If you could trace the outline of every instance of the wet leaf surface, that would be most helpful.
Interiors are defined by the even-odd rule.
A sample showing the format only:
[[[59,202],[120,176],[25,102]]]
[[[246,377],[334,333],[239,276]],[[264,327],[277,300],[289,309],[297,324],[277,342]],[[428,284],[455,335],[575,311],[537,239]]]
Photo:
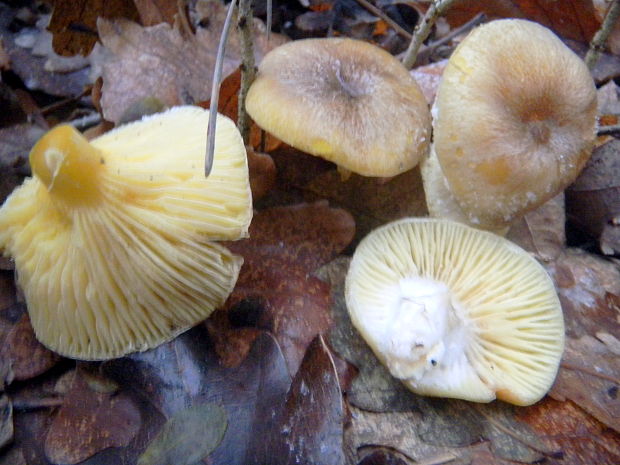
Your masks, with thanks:
[[[166,465],[172,463],[176,465],[193,465],[211,453],[219,444],[226,430],[227,424],[226,412],[221,406],[211,403],[190,406],[187,410],[180,410],[168,420],[138,460],[138,465]]]

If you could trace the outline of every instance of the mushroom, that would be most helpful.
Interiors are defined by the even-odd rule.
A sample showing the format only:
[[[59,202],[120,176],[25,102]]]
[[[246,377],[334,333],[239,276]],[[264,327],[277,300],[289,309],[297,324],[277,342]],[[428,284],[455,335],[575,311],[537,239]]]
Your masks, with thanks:
[[[384,225],[364,238],[355,252],[346,279],[345,293],[348,310],[354,325],[384,365],[411,390],[422,395],[458,398],[478,402],[488,402],[496,398],[518,405],[534,404],[548,391],[556,376],[564,344],[564,325],[560,303],[551,280],[541,265],[525,251],[500,236],[449,220],[422,218],[409,218]]]
[[[249,90],[246,102],[247,111],[259,126],[290,145],[333,162],[343,169],[366,176],[391,177],[413,168],[427,152],[430,139],[430,113],[424,97],[418,85],[399,61],[387,52],[375,46],[361,41],[341,38],[297,40],[278,47],[265,56],[260,65],[257,77]]]
[[[501,229],[562,191],[576,178],[591,154],[596,132],[596,91],[591,75],[582,60],[569,49],[547,28],[527,20],[507,19],[490,22],[472,31],[453,53],[444,72],[433,109],[434,147],[429,158],[423,161],[422,171],[429,210],[432,215],[466,221],[471,225],[487,229]]]
[[[210,178],[204,179],[204,157],[208,111],[185,105],[115,129],[89,142],[71,126],[61,124],[45,134],[31,150],[30,162],[34,176],[28,179],[10,195],[0,210],[0,250],[13,257],[36,337],[47,347],[67,357],[91,360],[107,359],[157,346],[203,320],[228,297],[237,279],[242,259],[214,241],[239,239],[246,236],[252,214],[251,198],[244,144],[233,122],[218,115],[214,165]]]

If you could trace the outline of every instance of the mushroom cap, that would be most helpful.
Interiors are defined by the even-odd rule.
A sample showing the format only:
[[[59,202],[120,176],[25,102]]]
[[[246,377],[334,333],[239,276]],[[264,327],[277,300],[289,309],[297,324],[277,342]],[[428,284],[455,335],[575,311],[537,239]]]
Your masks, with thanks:
[[[51,130],[32,149],[30,160],[34,175],[12,193],[0,210],[0,249],[14,258],[20,284],[24,292],[31,321],[38,339],[49,348],[68,357],[91,360],[107,359],[157,346],[203,320],[226,299],[235,283],[243,260],[213,240],[232,240],[247,236],[252,210],[247,164],[243,142],[233,122],[218,114],[214,163],[210,177],[204,178],[204,161],[209,113],[201,108],[188,106],[176,108],[115,129],[89,142],[71,126],[61,125]]]
[[[413,168],[427,151],[430,138],[430,113],[425,99],[418,85],[399,61],[387,52],[375,46],[361,41],[341,38],[297,40],[278,47],[266,55],[260,65],[257,77],[249,90],[246,102],[247,111],[257,124],[285,142],[305,152],[325,158],[350,171],[367,176],[393,176]]]
[[[538,24],[524,20],[508,19],[490,22],[472,31],[453,53],[444,72],[433,111],[434,146],[443,173],[454,197],[472,224],[490,228],[505,226],[524,213],[540,205],[561,191],[574,180],[590,156],[595,138],[597,103],[594,83],[585,64],[548,29]]]
[[[380,360],[414,392],[425,395],[458,398],[479,402],[487,402],[497,398],[519,405],[529,405],[539,400],[550,388],[557,372],[564,345],[564,326],[560,303],[551,280],[541,265],[526,252],[502,237],[449,220],[409,218],[388,224],[374,231],[362,240],[353,257],[346,280],[345,293],[347,306],[353,323]]]

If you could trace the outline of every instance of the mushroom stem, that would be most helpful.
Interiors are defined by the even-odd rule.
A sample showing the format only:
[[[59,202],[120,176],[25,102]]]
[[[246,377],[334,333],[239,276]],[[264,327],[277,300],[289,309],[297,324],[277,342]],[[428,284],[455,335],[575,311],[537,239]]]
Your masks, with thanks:
[[[464,322],[462,306],[456,302],[446,285],[431,279],[419,277],[402,278],[391,295],[392,301],[390,306],[392,310],[383,340],[385,353],[390,354],[387,358],[390,371],[395,377],[412,381],[419,381],[433,370],[443,370],[455,360],[461,362],[466,345],[467,326]]]
[[[60,196],[69,205],[80,205],[91,203],[99,198],[99,182],[100,174],[105,163],[102,153],[88,142],[76,129],[69,125],[59,125],[42,137],[33,148],[30,155],[30,164],[34,175],[38,177],[46,187],[51,196]]]

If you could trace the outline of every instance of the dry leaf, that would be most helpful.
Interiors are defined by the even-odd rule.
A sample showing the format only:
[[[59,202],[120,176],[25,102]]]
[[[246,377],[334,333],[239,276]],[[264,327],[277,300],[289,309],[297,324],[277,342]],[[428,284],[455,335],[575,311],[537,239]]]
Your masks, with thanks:
[[[98,18],[117,18],[121,17],[136,20],[138,15],[133,2],[122,0],[52,0],[53,12],[48,29],[53,33],[53,48],[59,55],[70,56],[80,54],[86,57],[91,51],[97,41],[96,28]]]
[[[36,338],[28,316],[25,312],[21,319],[12,329],[2,343],[0,347],[0,357],[10,364],[14,380],[21,381],[36,377],[50,369],[60,360],[60,357],[43,346]]]
[[[109,121],[118,122],[125,110],[134,102],[149,97],[157,98],[167,106],[200,102],[210,100],[211,83],[215,58],[227,7],[219,2],[209,2],[210,14],[207,28],[198,28],[195,35],[184,37],[177,28],[164,23],[149,27],[143,27],[133,22],[121,19],[113,21],[99,19],[98,26],[100,38],[107,52],[102,67],[103,84],[101,103],[104,116]],[[282,36],[272,34],[269,44],[264,37],[264,26],[259,22],[254,29],[255,34],[254,51],[258,63],[266,51],[285,41]],[[222,76],[226,77],[239,66],[239,39],[234,31],[229,38],[226,55],[224,59]]]
[[[535,257],[544,262],[549,262],[557,258],[566,246],[564,199],[565,194],[561,193],[536,209],[528,213],[511,225],[506,237],[524,249],[532,253]]]
[[[548,398],[532,406],[517,410],[518,419],[527,423],[551,449],[559,451],[554,457],[549,457],[545,464],[554,465],[617,465],[620,461],[620,435],[616,432],[605,427],[570,401],[560,402]]]
[[[590,160],[578,178],[566,192],[567,214],[570,220],[576,225],[594,237],[598,237],[601,250],[607,255],[620,254],[620,140],[614,139],[595,149]]]
[[[144,26],[152,26],[164,22],[173,25],[175,22],[175,17],[180,13],[185,13],[179,10],[179,2],[176,0],[133,0],[134,3],[139,15],[141,24]]]
[[[355,232],[355,225],[350,215],[344,210],[330,208],[326,202],[285,207],[276,207],[262,211],[254,216],[250,229],[250,239],[229,243],[228,248],[244,257],[244,263],[235,288],[228,302],[229,309],[245,299],[257,299],[264,305],[264,312],[260,315],[259,326],[274,333],[283,350],[291,373],[296,373],[307,346],[316,335],[327,330],[332,322],[329,313],[329,285],[310,275],[316,268],[332,259],[349,244]]]
[[[566,333],[569,337],[580,338],[585,335],[593,336],[603,330],[612,334],[620,335],[620,309],[614,302],[620,295],[620,270],[617,265],[594,255],[588,254],[578,249],[568,249],[552,263],[546,265],[547,270],[553,279],[563,308],[566,329]]]
[[[129,444],[140,429],[141,421],[140,411],[129,396],[124,393],[98,392],[92,389],[82,372],[77,371],[70,390],[65,397],[63,405],[56,414],[45,437],[45,454],[52,463],[61,464],[76,464],[109,447],[120,447]]]
[[[620,432],[620,400],[618,396],[618,390],[620,386],[620,357],[608,349],[605,344],[589,336],[584,336],[579,339],[568,338],[562,360],[561,368],[550,394],[555,399],[563,401],[570,399],[607,426]]]
[[[345,465],[343,451],[343,404],[336,371],[331,354],[322,336],[317,336],[309,346],[288,393],[282,416],[279,420],[280,428],[275,439],[276,445],[272,450],[272,464],[277,465],[292,465],[296,464],[319,465]]]

